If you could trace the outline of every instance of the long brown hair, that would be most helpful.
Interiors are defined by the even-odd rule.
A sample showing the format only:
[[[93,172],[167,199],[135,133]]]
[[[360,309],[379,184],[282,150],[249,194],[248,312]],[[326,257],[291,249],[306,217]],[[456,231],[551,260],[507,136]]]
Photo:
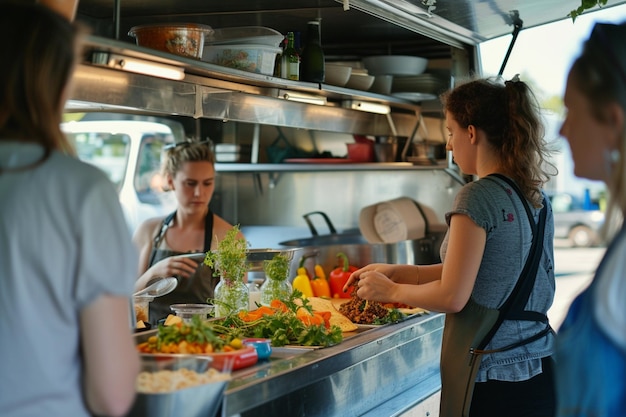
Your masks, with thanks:
[[[496,153],[502,168],[518,185],[526,197],[534,206],[539,207],[543,199],[541,188],[557,171],[555,166],[548,161],[549,149],[544,139],[544,128],[537,100],[527,84],[517,79],[504,82],[494,78],[470,80],[443,94],[441,98],[443,102],[445,111],[450,113],[462,128],[467,128],[470,124],[484,131],[489,142]]]
[[[53,149],[73,154],[72,147],[60,128],[64,106],[64,97],[77,60],[81,36],[84,30],[45,6],[37,4],[24,4],[13,2],[3,2],[0,18],[0,38],[6,41],[0,49],[0,96],[0,141],[15,140],[41,144],[45,150],[45,159]]]

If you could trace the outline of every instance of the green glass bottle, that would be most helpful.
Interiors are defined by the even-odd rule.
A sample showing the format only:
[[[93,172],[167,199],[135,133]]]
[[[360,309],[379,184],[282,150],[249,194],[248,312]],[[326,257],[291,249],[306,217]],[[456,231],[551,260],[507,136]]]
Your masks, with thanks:
[[[303,81],[314,82],[320,83],[325,81],[325,62],[324,53],[321,44],[320,25],[320,21],[309,21],[307,25],[306,43],[302,52],[300,76]]]
[[[288,32],[287,37],[287,45],[283,53],[281,65],[282,77],[291,80],[296,80],[296,81],[300,79],[300,56],[295,48],[295,37],[293,32]]]

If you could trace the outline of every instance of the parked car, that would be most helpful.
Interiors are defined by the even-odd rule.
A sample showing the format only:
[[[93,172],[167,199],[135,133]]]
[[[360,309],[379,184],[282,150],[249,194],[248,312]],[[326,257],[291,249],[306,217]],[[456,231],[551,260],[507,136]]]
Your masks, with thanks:
[[[75,146],[79,158],[102,169],[116,186],[130,232],[133,233],[137,226],[148,218],[163,215],[174,210],[176,205],[175,196],[161,189],[160,160],[162,147],[175,141],[174,133],[168,125],[156,122],[132,120],[99,120],[95,121],[75,121],[63,123],[62,129]]]
[[[604,223],[605,216],[603,211],[596,209],[584,209],[582,201],[570,194],[566,193],[558,193],[550,196],[554,213],[555,235],[555,239],[567,239],[572,247],[589,247],[601,245],[603,244],[600,231]]]

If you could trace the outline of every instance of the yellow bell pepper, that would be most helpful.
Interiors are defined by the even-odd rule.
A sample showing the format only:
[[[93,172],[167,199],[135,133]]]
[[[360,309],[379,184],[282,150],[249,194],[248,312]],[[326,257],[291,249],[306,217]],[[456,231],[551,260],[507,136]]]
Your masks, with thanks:
[[[305,267],[299,267],[297,270],[297,275],[294,279],[292,283],[292,287],[298,290],[302,293],[304,298],[311,297],[313,296],[313,292],[310,280]]]

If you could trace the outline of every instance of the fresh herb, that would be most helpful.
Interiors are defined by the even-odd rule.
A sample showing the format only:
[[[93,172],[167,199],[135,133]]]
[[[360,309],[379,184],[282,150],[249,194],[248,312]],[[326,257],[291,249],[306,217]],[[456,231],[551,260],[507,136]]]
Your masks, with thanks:
[[[242,281],[244,276],[247,271],[247,243],[245,239],[237,237],[240,230],[238,224],[226,233],[224,239],[218,242],[216,251],[207,251],[204,261],[204,264],[214,269],[213,275],[218,276],[223,280],[229,282]]]
[[[281,254],[277,254],[270,260],[265,260],[263,266],[266,277],[270,279],[278,281],[282,281],[286,280],[288,275],[289,269],[289,259],[285,255]]]
[[[389,309],[388,314],[383,317],[378,318],[378,317],[374,320],[373,324],[381,325],[383,324],[396,323],[404,320],[407,316],[396,308]]]
[[[297,308],[304,308],[312,312],[311,307],[307,300],[302,298],[302,293],[294,289],[292,295],[283,303],[288,307],[286,311],[281,311],[271,315],[265,315],[253,321],[247,322],[242,320],[239,315],[232,314],[214,323],[214,331],[227,333],[232,337],[246,337],[269,338],[273,346],[297,345],[306,346],[330,346],[340,343],[344,338],[341,330],[336,324],[327,329],[324,325],[306,325],[296,316]]]

